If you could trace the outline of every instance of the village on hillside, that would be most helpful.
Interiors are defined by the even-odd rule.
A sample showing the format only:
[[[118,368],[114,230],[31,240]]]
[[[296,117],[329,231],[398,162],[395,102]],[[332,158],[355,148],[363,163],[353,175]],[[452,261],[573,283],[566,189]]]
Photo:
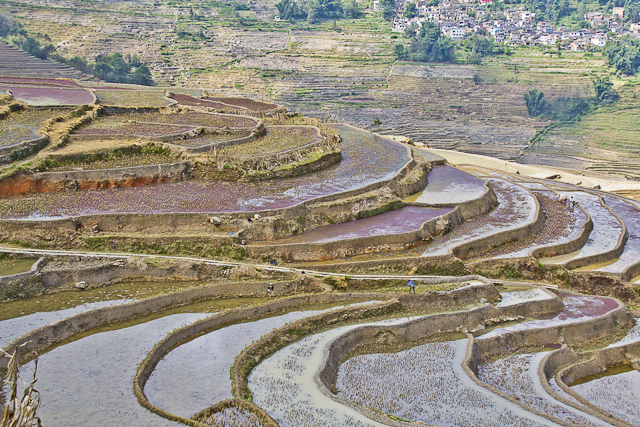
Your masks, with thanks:
[[[424,0],[419,0],[415,5],[415,16],[407,17],[405,5],[410,2],[401,0],[396,5],[397,16],[394,20],[392,32],[402,33],[413,27],[417,30],[425,23],[431,23],[439,27],[443,35],[458,41],[474,35],[490,36],[497,42],[515,46],[556,46],[560,49],[575,51],[587,51],[606,46],[608,39],[630,34],[640,37],[640,24],[634,23],[624,26],[623,21],[625,7],[614,7],[611,15],[606,15],[601,12],[589,12],[584,15],[585,28],[570,28],[563,26],[554,27],[550,22],[538,20],[534,12],[522,7],[500,11],[492,10],[493,0],[446,0],[435,6]],[[381,1],[374,0],[374,10],[381,10]]]

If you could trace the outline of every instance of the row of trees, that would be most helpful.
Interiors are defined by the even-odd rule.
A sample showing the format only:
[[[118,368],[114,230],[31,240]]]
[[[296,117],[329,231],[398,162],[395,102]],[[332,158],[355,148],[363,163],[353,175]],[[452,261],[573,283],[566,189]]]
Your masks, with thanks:
[[[115,53],[111,55],[100,55],[96,57],[94,64],[89,64],[86,59],[76,56],[68,59],[57,53],[48,36],[43,36],[45,43],[43,44],[33,37],[28,36],[26,32],[16,20],[0,10],[0,37],[10,38],[13,43],[28,54],[41,59],[51,59],[71,66],[83,72],[108,82],[119,83],[130,83],[144,85],[154,85],[148,66],[140,61],[136,56],[126,55]]]
[[[359,4],[354,0],[281,0],[275,4],[278,14],[281,19],[292,21],[305,19],[311,22],[315,22],[320,19],[329,19],[334,20],[344,18],[359,18],[363,14]]]

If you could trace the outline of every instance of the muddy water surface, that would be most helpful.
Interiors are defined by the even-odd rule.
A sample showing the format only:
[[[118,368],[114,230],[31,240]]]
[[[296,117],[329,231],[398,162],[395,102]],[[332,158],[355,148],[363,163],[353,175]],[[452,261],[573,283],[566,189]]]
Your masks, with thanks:
[[[24,219],[66,217],[76,215],[123,212],[164,213],[169,212],[220,212],[253,211],[288,207],[313,198],[356,189],[376,182],[392,178],[409,160],[406,148],[400,144],[348,126],[335,126],[344,140],[340,145],[343,159],[339,164],[315,173],[293,178],[252,183],[234,183],[206,180],[195,180],[173,183],[114,189],[84,191],[69,193],[62,192],[5,198],[0,209],[0,217]]]
[[[426,222],[439,216],[444,215],[452,211],[453,207],[439,208],[427,208],[408,206],[403,208],[366,218],[338,224],[334,224],[317,228],[292,237],[258,243],[262,245],[274,245],[304,243],[322,243],[354,238],[405,233],[417,230]]]
[[[494,329],[478,338],[483,339],[506,334],[511,332],[537,328],[544,328],[573,323],[577,323],[592,319],[603,315],[619,307],[619,303],[613,299],[605,297],[558,295],[561,296],[565,307],[558,315],[548,318],[527,321],[504,327]]]
[[[593,404],[621,419],[633,425],[640,425],[640,372],[630,369],[628,367],[619,370],[613,369],[608,370],[610,375],[603,376],[581,384],[572,385],[572,389]]]
[[[448,165],[435,166],[429,173],[427,178],[428,182],[427,186],[422,193],[415,202],[433,204],[455,204],[479,198],[484,194],[485,190],[484,181],[467,173]]]
[[[345,303],[314,306],[307,306],[302,310],[285,312],[259,320],[235,324],[210,332],[172,350],[157,366],[145,386],[145,393],[153,404],[167,411],[187,418],[195,413],[227,398],[232,398],[229,373],[236,356],[248,345],[275,329],[302,318],[312,316],[321,312],[344,306]]]
[[[433,240],[424,252],[422,256],[446,255],[451,249],[463,243],[484,238],[503,231],[521,227],[534,221],[536,212],[536,203],[533,195],[527,190],[520,186],[501,179],[491,179],[490,182],[495,192],[500,205],[487,214],[480,217],[467,221],[450,232]]]

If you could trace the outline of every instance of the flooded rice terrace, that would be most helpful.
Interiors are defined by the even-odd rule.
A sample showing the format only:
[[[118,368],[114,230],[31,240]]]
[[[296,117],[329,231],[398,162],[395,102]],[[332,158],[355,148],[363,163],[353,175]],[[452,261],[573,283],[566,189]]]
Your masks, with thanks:
[[[446,255],[450,250],[463,243],[484,238],[506,230],[517,228],[534,221],[536,213],[536,204],[534,196],[524,188],[520,186],[501,179],[490,179],[489,181],[494,190],[500,205],[486,215],[467,221],[457,227],[451,232],[434,239],[422,256]]]
[[[418,230],[425,222],[451,212],[454,207],[436,208],[425,208],[412,206],[402,208],[370,217],[342,223],[319,227],[287,238],[271,241],[259,242],[265,245],[274,245],[304,243],[323,243],[361,237],[378,236],[403,233]]]
[[[557,400],[547,393],[538,376],[538,368],[547,352],[512,354],[494,361],[484,361],[478,367],[477,378],[473,378],[463,366],[470,343],[468,336],[460,333],[440,334],[398,350],[383,345],[384,352],[355,354],[338,363],[334,395],[324,393],[316,377],[333,342],[351,331],[368,326],[395,327],[421,318],[414,315],[409,317],[390,314],[388,319],[343,325],[307,336],[279,350],[259,363],[250,373],[247,382],[255,403],[283,426],[384,426],[386,420],[407,420],[435,426],[557,426],[553,419],[588,426],[611,425],[598,418]],[[274,298],[234,298],[199,302],[134,320],[106,326],[74,337],[40,356],[38,368],[38,388],[44,401],[38,413],[46,426],[118,425],[123,426],[159,426],[182,425],[163,418],[140,406],[133,392],[132,382],[137,367],[155,344],[173,330],[225,310],[270,301]],[[265,316],[227,324],[198,336],[171,349],[158,364],[146,384],[144,392],[152,404],[170,413],[187,418],[212,405],[232,397],[230,370],[237,355],[247,346],[274,330],[294,321],[336,308],[378,302],[360,300],[294,307]],[[566,308],[555,316],[501,325],[474,340],[482,340],[520,330],[568,324],[596,318],[618,307],[618,302],[610,298],[569,295],[561,295]],[[637,372],[624,372],[572,387],[597,405],[606,405],[603,397],[611,387],[630,392],[622,395],[616,416],[637,424]],[[501,310],[519,304],[553,299],[553,294],[542,288],[501,289],[502,300],[494,305]],[[210,425],[233,425],[262,426],[255,415],[243,409],[231,407],[205,417]],[[636,324],[611,346],[628,344],[640,340],[640,325]],[[86,303],[52,312],[58,318],[84,310]],[[93,301],[87,304],[125,303],[129,298],[111,299],[110,291],[103,301]],[[360,411],[361,406],[385,415],[376,421]],[[509,401],[508,396],[552,418],[547,418]],[[23,377],[28,378],[35,364],[30,362],[24,366]],[[548,384],[559,394],[563,393],[551,379]],[[16,319],[27,319],[41,313],[30,313]],[[494,387],[505,395],[496,394],[486,385]],[[0,325],[6,329],[6,323],[15,319],[5,319]]]
[[[231,212],[276,209],[291,206],[314,198],[347,191],[392,178],[409,160],[407,149],[400,144],[347,126],[336,126],[344,140],[340,145],[343,159],[340,163],[327,169],[299,177],[255,183],[243,183],[201,180],[123,188],[74,192],[45,193],[3,199],[0,209],[0,218],[21,218],[25,219],[52,218],[105,213]]]

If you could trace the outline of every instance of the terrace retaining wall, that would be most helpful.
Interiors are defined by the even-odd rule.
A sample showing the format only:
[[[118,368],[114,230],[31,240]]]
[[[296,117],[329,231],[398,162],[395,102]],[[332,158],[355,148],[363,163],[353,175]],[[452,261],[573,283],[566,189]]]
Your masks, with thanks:
[[[536,213],[535,220],[531,223],[512,229],[500,232],[461,244],[450,249],[449,253],[454,256],[461,259],[467,259],[473,251],[481,251],[492,246],[498,246],[510,241],[521,240],[538,233],[543,229],[545,220],[544,214],[536,197],[534,197],[536,208]]]
[[[618,427],[629,427],[629,424],[615,418],[611,415],[591,405],[585,406],[573,400],[565,398],[564,396],[559,394],[550,386],[549,381],[561,367],[573,364],[581,359],[581,355],[565,345],[560,349],[553,351],[545,356],[538,367],[538,376],[545,391],[555,399],[567,405],[601,419],[609,423]],[[560,384],[556,378],[556,384],[564,391],[569,388],[564,383]]]
[[[177,162],[179,163],[128,167],[97,170],[89,170],[54,172],[44,172],[27,175],[20,175],[0,181],[0,198],[22,195],[64,191],[89,190],[108,188],[117,188],[160,183],[176,182],[192,178],[192,170],[190,161]]]
[[[564,348],[545,358],[541,364],[539,372],[543,385],[548,384],[548,378],[556,372],[555,379],[558,386],[567,394],[575,400],[573,401],[565,398],[552,391],[552,396],[573,407],[587,412],[616,426],[625,427],[632,427],[633,425],[617,417],[595,405],[568,386],[583,377],[603,372],[610,367],[623,364],[631,364],[636,370],[640,369],[640,341],[632,344],[582,353],[577,353],[570,349]]]
[[[32,288],[40,286],[42,283],[42,275],[40,270],[46,262],[44,257],[37,260],[31,267],[29,271],[5,276],[0,276],[0,301],[5,298],[7,291],[17,287],[24,289]]]
[[[35,139],[21,142],[7,147],[0,147],[0,165],[9,164],[16,161],[30,156],[38,152],[49,143],[49,138],[46,134]]]

